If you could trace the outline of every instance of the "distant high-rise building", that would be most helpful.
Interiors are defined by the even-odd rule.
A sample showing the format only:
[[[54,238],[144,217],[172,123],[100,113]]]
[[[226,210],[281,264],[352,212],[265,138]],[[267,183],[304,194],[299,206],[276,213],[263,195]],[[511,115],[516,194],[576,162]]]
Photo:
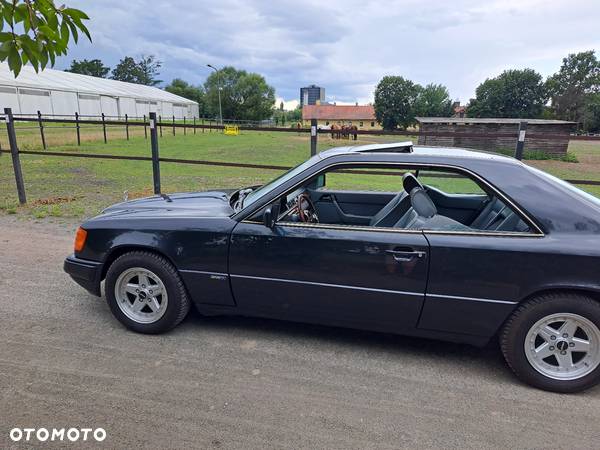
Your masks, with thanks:
[[[300,106],[302,107],[305,105],[314,105],[318,103],[323,103],[325,99],[325,88],[319,87],[315,85],[309,85],[311,86],[300,88]]]

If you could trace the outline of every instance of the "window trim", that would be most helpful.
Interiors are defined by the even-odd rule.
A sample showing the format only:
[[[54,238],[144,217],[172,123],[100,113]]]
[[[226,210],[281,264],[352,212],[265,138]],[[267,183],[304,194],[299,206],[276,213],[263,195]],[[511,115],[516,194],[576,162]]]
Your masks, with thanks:
[[[333,167],[372,165],[377,166],[392,166],[403,167],[408,169],[434,167],[463,173],[479,181],[493,192],[515,211],[533,230],[529,232],[496,232],[472,230],[474,231],[427,230],[423,229],[417,230],[396,229],[391,227],[380,227],[328,224],[315,224],[299,222],[277,222],[286,226],[356,231],[388,232],[401,233],[425,233],[443,235],[456,235],[479,236],[536,238],[545,237],[545,234],[535,221],[525,211],[498,189],[482,177],[471,170],[461,167],[445,164],[429,163],[390,162],[370,161],[356,161],[352,162],[335,162],[328,164],[314,174],[304,177],[284,192],[267,202],[263,202],[257,207],[251,210],[240,220],[244,223],[261,224],[263,222],[247,219],[267,205],[291,193],[307,180],[319,176]]]

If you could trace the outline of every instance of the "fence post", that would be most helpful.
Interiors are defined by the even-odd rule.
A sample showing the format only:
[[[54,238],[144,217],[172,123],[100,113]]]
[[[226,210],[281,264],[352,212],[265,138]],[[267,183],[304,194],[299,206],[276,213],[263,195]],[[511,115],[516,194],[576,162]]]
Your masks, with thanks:
[[[161,194],[160,168],[159,155],[159,149],[157,132],[156,127],[157,127],[156,120],[156,112],[149,112],[150,126],[151,145],[152,157],[153,181],[154,190],[154,194]]]
[[[102,119],[103,131],[104,143],[107,143],[107,134],[106,130],[105,115],[103,112],[101,115]]]
[[[144,113],[143,117],[144,127],[144,131],[145,139],[149,138],[148,137],[147,133],[147,129],[146,116]]]
[[[519,125],[519,133],[515,151],[515,158],[519,160],[523,159],[524,148],[527,125],[528,125],[527,121],[521,121]]]
[[[126,112],[125,117],[125,123],[126,135],[126,139],[129,140],[129,128],[128,119],[128,115]]]
[[[77,145],[79,146],[81,145],[80,126],[79,117],[79,113],[77,112],[75,112],[76,129],[77,141]]]
[[[175,126],[175,115],[173,115],[172,120],[172,131],[174,137],[176,135]]]
[[[162,118],[159,114],[159,120],[160,137],[163,137],[162,120]]]
[[[196,134],[196,118],[194,115],[193,120],[193,134]]]
[[[317,138],[318,133],[317,126],[317,119],[311,119],[311,128],[310,132],[311,136],[310,141],[310,151],[311,156],[312,156],[316,155],[317,151],[317,142],[318,136]]]
[[[183,127],[184,133],[184,135],[188,134],[186,132],[186,117],[183,117],[183,121],[184,129]]]
[[[22,172],[20,161],[14,124],[12,110],[11,108],[4,108],[5,119],[6,123],[8,139],[10,147],[14,171],[19,202],[22,205],[26,203],[26,196]]]
[[[201,120],[201,124],[204,126],[205,124],[204,116]],[[203,127],[202,129],[202,133],[205,133],[205,128]]]
[[[43,149],[45,150],[47,149],[44,131],[44,127],[43,125],[41,111],[38,110],[37,113],[40,132]]]

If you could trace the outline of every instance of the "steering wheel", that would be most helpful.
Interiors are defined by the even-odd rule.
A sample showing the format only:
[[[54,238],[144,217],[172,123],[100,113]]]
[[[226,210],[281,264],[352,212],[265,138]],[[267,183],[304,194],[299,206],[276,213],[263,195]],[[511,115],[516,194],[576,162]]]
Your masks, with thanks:
[[[302,193],[297,197],[296,202],[296,208],[301,222],[310,223],[318,223],[319,221],[316,211],[316,209],[308,193]]]

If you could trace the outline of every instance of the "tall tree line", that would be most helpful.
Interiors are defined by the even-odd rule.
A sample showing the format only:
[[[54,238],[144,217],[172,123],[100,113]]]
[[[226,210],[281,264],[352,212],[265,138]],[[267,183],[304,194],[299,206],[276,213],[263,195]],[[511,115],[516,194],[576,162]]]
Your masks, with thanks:
[[[559,119],[577,122],[581,130],[591,132],[600,132],[600,63],[593,50],[569,55],[563,59],[562,64],[557,72],[545,80],[542,75],[530,68],[506,70],[496,77],[486,79],[477,87],[475,98],[471,99],[467,107],[467,116],[472,117],[522,118],[536,118]],[[378,121],[387,129],[406,128],[415,124],[417,116],[447,116],[452,114],[448,92],[443,85],[428,85],[424,87],[400,76],[385,76],[378,84],[375,91],[375,110]]]

